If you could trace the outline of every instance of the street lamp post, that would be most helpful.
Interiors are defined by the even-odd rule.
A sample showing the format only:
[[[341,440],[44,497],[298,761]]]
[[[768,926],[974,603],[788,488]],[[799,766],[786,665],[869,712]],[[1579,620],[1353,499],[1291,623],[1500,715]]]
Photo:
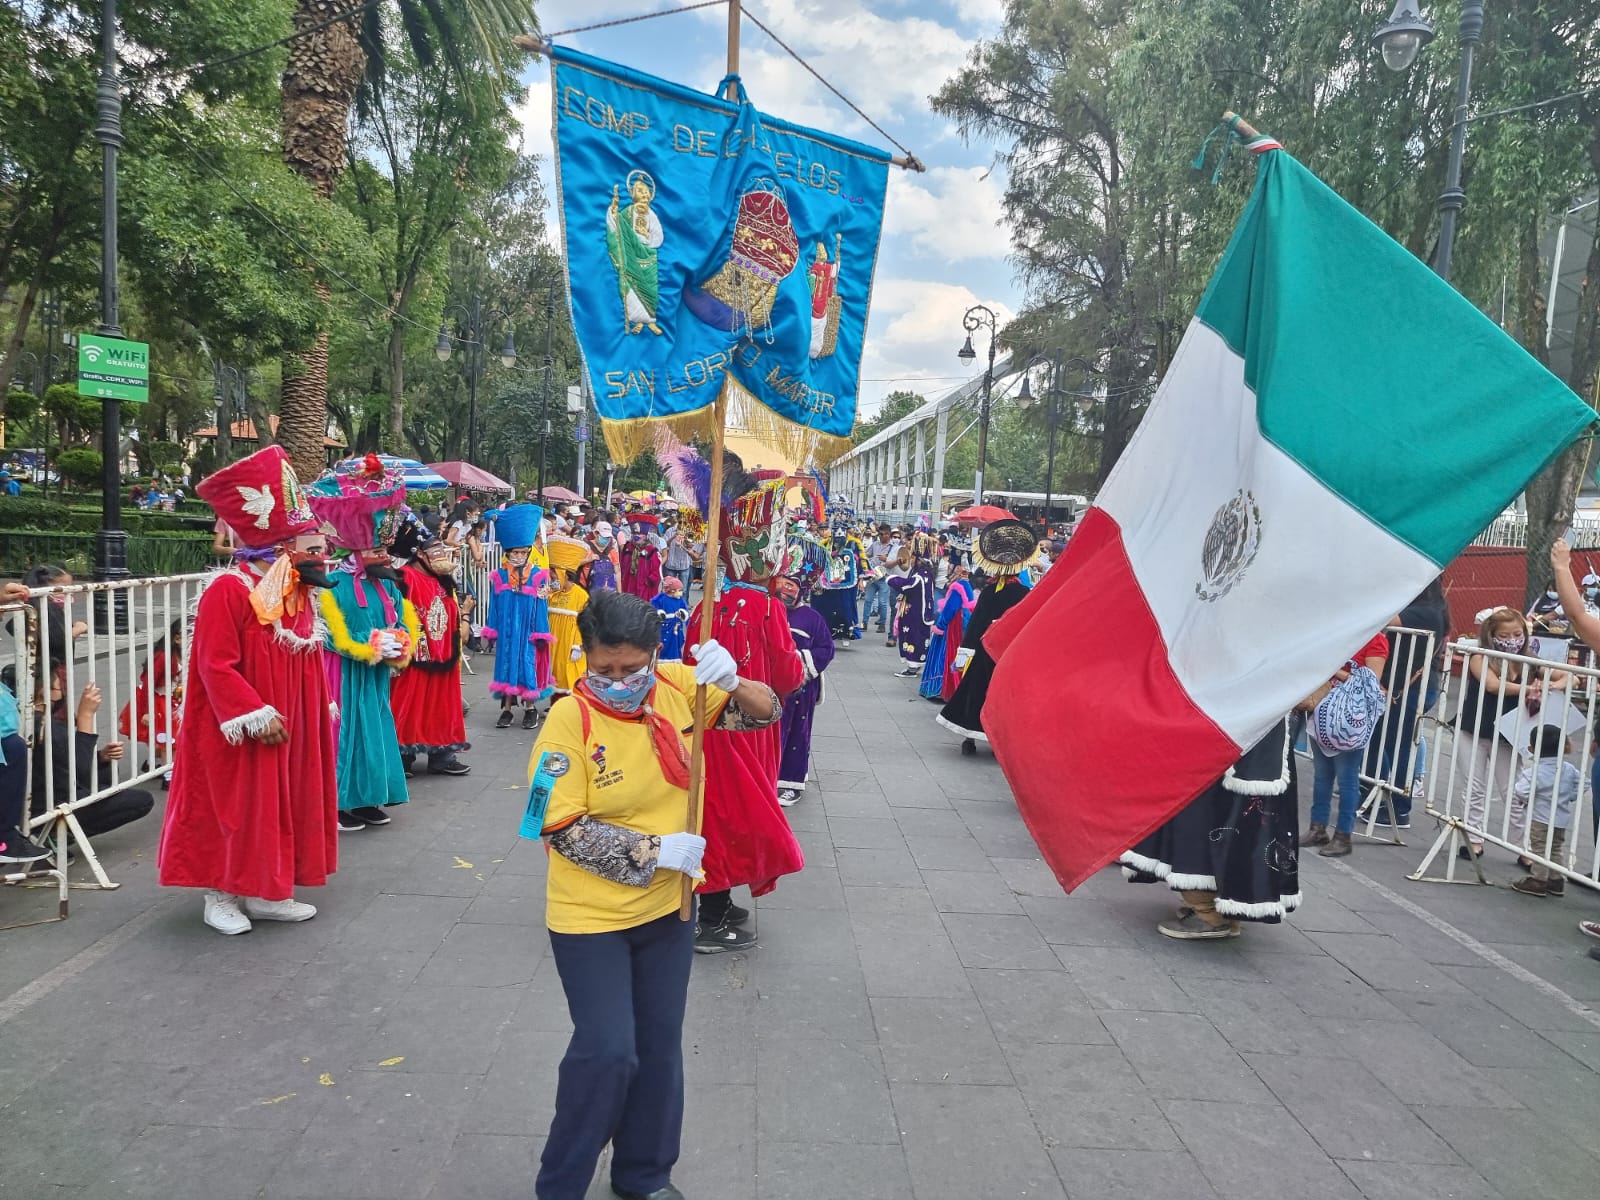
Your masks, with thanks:
[[[539,446],[537,470],[537,484],[540,501],[544,502],[544,490],[546,482],[546,449],[550,431],[549,408],[553,362],[552,347],[552,338],[556,289],[561,277],[557,274],[548,281],[545,311],[545,332],[543,366],[542,425]]]
[[[1462,175],[1472,77],[1476,49],[1481,40],[1484,23],[1484,0],[1462,0],[1457,35],[1461,53],[1451,142],[1444,188],[1437,202],[1441,217],[1439,241],[1434,264],[1435,273],[1448,282],[1451,278],[1454,243],[1459,214],[1465,203]],[[1379,48],[1386,66],[1395,71],[1407,70],[1434,36],[1433,26],[1411,7],[1413,0],[1398,0],[1389,20],[1375,32],[1372,41]]]
[[[468,461],[478,467],[477,383],[485,367],[484,352],[490,327],[508,319],[508,314],[503,310],[493,308],[485,309],[480,295],[472,294],[468,305],[452,304],[446,306],[435,350],[436,357],[442,362],[449,360],[454,344],[463,346],[467,352],[466,371],[469,395]],[[499,358],[502,365],[508,368],[514,365],[517,358],[512,331],[508,325]],[[458,316],[458,332],[453,338],[448,329],[448,319],[453,314]]]
[[[1023,381],[1017,399],[1024,403],[1033,400],[1028,373],[1035,365],[1048,364],[1051,369],[1050,382],[1047,389],[1047,423],[1048,429],[1047,472],[1044,507],[1046,532],[1048,532],[1053,495],[1053,480],[1058,414],[1057,401],[1061,393],[1060,377],[1069,368],[1078,370],[1086,375],[1102,376],[1102,371],[1082,356],[1062,357],[1058,351],[1036,353],[1023,368]],[[1084,390],[1073,394],[1081,401],[1093,398]]]
[[[231,366],[217,359],[214,363],[214,400],[217,417],[217,438],[214,444],[218,468],[233,461],[232,425],[243,421],[249,416],[248,405],[249,383],[255,372]],[[261,441],[261,433],[257,430],[257,442]]]
[[[102,147],[103,186],[101,312],[98,334],[120,339],[118,275],[117,155],[123,142],[116,44],[116,0],[102,0],[101,25],[101,71],[97,88],[95,137]],[[115,398],[102,399],[102,435],[103,467],[102,527],[97,537],[94,579],[104,581],[127,577],[127,536],[121,527],[121,433],[120,404]]]
[[[1057,417],[1057,401],[1061,363],[1059,352],[1051,351],[1038,353],[1032,356],[1022,369],[1022,383],[1018,395],[1018,402],[1026,404],[1032,400],[1029,372],[1037,365],[1046,364],[1050,367],[1049,381],[1046,388],[1047,454],[1047,472],[1044,503],[1044,531],[1048,532],[1053,492],[1053,477],[1055,457],[1055,441]]]
[[[976,358],[971,335],[980,328],[987,326],[990,334],[987,364],[984,380],[979,422],[979,432],[973,501],[974,505],[982,504],[984,499],[984,481],[990,414],[992,386],[997,337],[998,322],[995,312],[982,304],[969,308],[963,316],[963,326],[967,335],[957,357],[964,361],[971,361]]]

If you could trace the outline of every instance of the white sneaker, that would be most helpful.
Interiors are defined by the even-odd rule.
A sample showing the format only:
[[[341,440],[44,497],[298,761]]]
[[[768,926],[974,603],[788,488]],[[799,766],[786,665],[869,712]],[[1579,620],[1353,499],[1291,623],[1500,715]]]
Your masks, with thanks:
[[[240,907],[241,898],[224,892],[212,890],[205,893],[203,918],[206,925],[225,935],[234,935],[249,932],[253,925]]]
[[[290,922],[297,922],[309,920],[317,914],[316,906],[290,898],[282,900],[272,901],[247,896],[244,900],[244,909],[253,919]]]
[[[781,806],[785,808],[790,807],[798,803],[803,794],[799,789],[781,789],[778,793],[778,800]]]

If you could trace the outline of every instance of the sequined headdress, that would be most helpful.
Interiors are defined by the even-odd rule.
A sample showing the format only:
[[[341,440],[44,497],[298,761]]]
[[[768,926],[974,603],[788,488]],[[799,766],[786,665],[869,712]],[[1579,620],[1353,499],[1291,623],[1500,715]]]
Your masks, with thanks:
[[[324,475],[306,488],[310,508],[329,529],[329,540],[337,548],[353,552],[380,549],[392,543],[407,513],[405,506],[406,486],[400,472],[385,467],[376,455],[369,454],[361,470],[355,473]]]

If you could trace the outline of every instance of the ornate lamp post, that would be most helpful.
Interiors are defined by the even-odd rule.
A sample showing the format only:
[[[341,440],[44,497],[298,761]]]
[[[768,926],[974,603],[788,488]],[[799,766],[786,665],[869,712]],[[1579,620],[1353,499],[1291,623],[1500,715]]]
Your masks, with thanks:
[[[1046,395],[1048,436],[1047,471],[1044,506],[1046,531],[1048,531],[1053,494],[1053,478],[1058,414],[1057,401],[1061,393],[1061,374],[1070,367],[1088,375],[1100,376],[1103,372],[1081,356],[1062,357],[1058,351],[1036,353],[1023,368],[1023,382],[1018,394],[1018,401],[1025,403],[1033,400],[1028,373],[1035,365],[1048,364],[1051,369]],[[1081,403],[1093,397],[1086,390],[1073,393]]]
[[[985,305],[975,305],[967,310],[963,317],[963,326],[967,334],[963,345],[958,352],[958,359],[970,362],[976,358],[971,335],[977,330],[986,326],[989,332],[988,360],[984,380],[979,422],[979,435],[973,499],[974,506],[984,502],[984,481],[991,406],[991,399],[998,326],[996,314]]]
[[[1440,235],[1434,263],[1436,274],[1448,281],[1451,276],[1454,243],[1459,214],[1465,203],[1462,174],[1475,50],[1481,41],[1484,19],[1484,0],[1461,0],[1458,29],[1460,63],[1450,151],[1447,164],[1445,185],[1437,203],[1441,216]],[[1410,69],[1420,50],[1435,37],[1433,25],[1412,8],[1413,0],[1398,0],[1388,21],[1375,32],[1372,41],[1380,49],[1385,65],[1396,72]]]
[[[473,294],[468,305],[454,304],[446,306],[435,350],[436,356],[442,363],[450,358],[453,347],[459,345],[466,350],[466,371],[469,395],[468,460],[478,466],[477,383],[486,367],[485,354],[490,328],[509,319],[505,311],[493,308],[485,309],[480,295]],[[499,357],[502,366],[509,368],[515,364],[517,356],[511,329],[508,324]],[[451,314],[458,318],[457,333],[453,338],[447,325]]]

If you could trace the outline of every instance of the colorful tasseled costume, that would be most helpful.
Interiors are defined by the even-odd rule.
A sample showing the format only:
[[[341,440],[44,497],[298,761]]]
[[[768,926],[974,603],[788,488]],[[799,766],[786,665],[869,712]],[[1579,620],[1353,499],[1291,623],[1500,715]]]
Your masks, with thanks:
[[[389,693],[394,674],[409,664],[422,634],[415,609],[400,593],[386,550],[398,532],[404,511],[405,486],[398,473],[386,470],[378,474],[324,476],[307,489],[312,510],[331,530],[329,543],[350,553],[333,573],[333,585],[318,596],[327,633],[327,670],[340,720],[337,772],[340,811],[404,804],[409,799]],[[386,656],[381,646],[386,636],[399,644],[399,656]]]
[[[659,590],[662,574],[662,559],[660,551],[652,539],[656,536],[659,523],[658,518],[651,514],[630,513],[624,518],[632,528],[628,542],[620,548],[621,590],[650,602]]]
[[[774,725],[764,729],[735,733],[711,728],[705,734],[704,853],[702,892],[717,892],[747,883],[756,897],[774,890],[780,876],[803,869],[803,853],[778,802],[778,770],[781,748],[781,726]],[[735,657],[741,678],[768,684],[782,701],[801,687],[805,679],[804,664],[793,643],[786,607],[767,590],[768,580],[784,559],[787,532],[783,512],[783,481],[763,485],[725,506],[722,557],[728,581],[713,610],[712,636]],[[700,612],[698,605],[690,619],[691,628],[699,630]]]
[[[541,539],[542,508],[525,503],[504,509],[495,525],[505,556],[501,567],[490,575],[493,594],[491,609],[492,626],[484,632],[496,640],[493,677],[489,691],[504,701],[534,702],[551,694],[554,688],[552,665],[553,636],[549,612],[550,574],[537,544]],[[527,560],[519,565],[514,561],[520,551],[527,551]]]
[[[684,655],[689,608],[682,595],[670,595],[664,592],[659,592],[651,598],[650,603],[661,614],[660,649],[660,661],[681,661]]]

